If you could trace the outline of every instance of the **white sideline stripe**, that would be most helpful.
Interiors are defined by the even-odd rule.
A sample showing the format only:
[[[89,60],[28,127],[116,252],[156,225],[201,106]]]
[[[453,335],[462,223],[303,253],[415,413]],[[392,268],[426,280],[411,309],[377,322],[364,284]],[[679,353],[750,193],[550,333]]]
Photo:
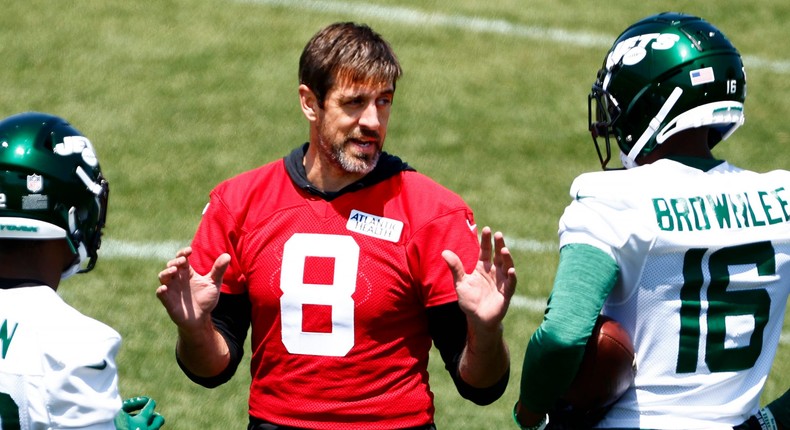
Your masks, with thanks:
[[[545,310],[547,302],[547,298],[528,297],[520,295],[514,295],[511,299],[510,306],[515,308],[524,309],[533,312],[539,313],[543,313]]]
[[[537,240],[505,237],[505,241],[507,248],[516,251],[520,251],[536,253],[542,253],[559,252],[558,243],[550,242],[542,242]]]
[[[175,253],[181,248],[189,245],[189,241],[180,242],[178,241],[170,241],[154,243],[148,242],[131,242],[119,240],[107,239],[102,239],[102,244],[99,253],[99,258],[116,259],[130,258],[133,259],[149,259],[162,260],[163,263],[175,257]]]
[[[525,38],[534,40],[555,42],[572,46],[608,49],[612,44],[616,35],[608,35],[597,33],[573,31],[557,28],[522,25],[498,19],[489,19],[471,16],[451,15],[434,12],[428,12],[404,7],[379,5],[370,3],[357,3],[340,1],[294,0],[236,0],[236,2],[275,6],[326,13],[338,13],[378,19],[385,19],[389,22],[398,22],[410,25],[455,28],[480,33],[492,33]],[[762,69],[781,74],[790,74],[790,61],[770,60],[755,56],[744,55],[743,60],[748,69]]]

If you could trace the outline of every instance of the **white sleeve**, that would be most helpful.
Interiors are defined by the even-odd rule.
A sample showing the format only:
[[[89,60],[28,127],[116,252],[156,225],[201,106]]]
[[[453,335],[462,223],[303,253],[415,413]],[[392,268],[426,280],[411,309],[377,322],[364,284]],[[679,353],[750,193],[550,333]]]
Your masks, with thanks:
[[[50,394],[48,408],[52,425],[59,429],[114,429],[113,419],[121,407],[121,399],[118,389],[118,376],[115,357],[120,345],[120,337],[105,337],[83,342],[77,341],[65,346],[54,355],[44,353],[45,383]]]

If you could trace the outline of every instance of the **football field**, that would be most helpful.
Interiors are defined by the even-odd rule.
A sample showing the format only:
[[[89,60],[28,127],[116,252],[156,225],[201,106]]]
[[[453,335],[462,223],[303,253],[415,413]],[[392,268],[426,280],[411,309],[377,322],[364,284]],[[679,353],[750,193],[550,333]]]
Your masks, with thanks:
[[[748,88],[745,125],[713,153],[741,167],[759,171],[790,167],[790,54],[786,51],[790,5],[786,0],[700,2],[675,0],[590,2],[585,0],[386,0],[175,0],[151,1],[91,0],[73,1],[29,0],[4,3],[0,19],[0,118],[22,111],[44,111],[65,117],[92,140],[111,189],[106,236],[95,271],[64,281],[60,293],[77,309],[116,328],[125,339],[118,357],[122,396],[148,395],[154,398],[170,429],[246,429],[249,351],[232,382],[210,391],[188,381],[174,360],[175,329],[155,296],[157,274],[178,248],[189,243],[211,189],[222,180],[280,157],[308,139],[307,123],[298,107],[297,62],[305,42],[321,27],[337,20],[369,23],[394,46],[405,72],[398,85],[385,148],[462,196],[474,208],[477,224],[503,231],[516,259],[519,285],[504,327],[512,356],[511,382],[503,398],[488,407],[478,407],[459,398],[437,352],[431,356],[431,383],[436,399],[436,419],[439,429],[514,429],[510,412],[518,396],[522,356],[530,334],[539,323],[557,263],[557,221],[570,200],[568,189],[576,174],[601,169],[587,129],[587,94],[608,49],[621,30],[639,18],[668,9],[701,15],[721,29],[741,51],[746,65]],[[790,388],[790,325],[786,329],[763,398],[768,401]]]

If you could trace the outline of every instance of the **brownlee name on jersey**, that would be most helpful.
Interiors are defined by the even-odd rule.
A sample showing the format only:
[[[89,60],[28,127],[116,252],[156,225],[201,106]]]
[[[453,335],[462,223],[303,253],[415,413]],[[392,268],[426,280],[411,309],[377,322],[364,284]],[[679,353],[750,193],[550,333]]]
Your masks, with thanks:
[[[738,193],[684,197],[660,197],[652,199],[657,224],[660,229],[666,231],[702,231],[714,229],[728,229],[758,227],[777,224],[790,221],[790,194],[783,186],[772,190],[757,190]]]

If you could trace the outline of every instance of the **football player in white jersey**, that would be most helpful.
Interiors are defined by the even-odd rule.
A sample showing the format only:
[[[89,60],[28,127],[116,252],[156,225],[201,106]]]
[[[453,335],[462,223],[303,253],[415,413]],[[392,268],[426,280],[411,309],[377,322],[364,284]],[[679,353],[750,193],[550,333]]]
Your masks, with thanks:
[[[83,315],[63,301],[56,291],[62,279],[73,274],[90,271],[95,265],[107,208],[108,184],[102,174],[91,142],[61,117],[30,111],[0,120],[0,430],[75,429],[159,429],[165,421],[154,409],[156,402],[143,396],[121,401],[115,357],[121,342],[120,335],[107,325]]]
[[[790,395],[784,395],[761,409],[759,400],[779,342],[790,286],[790,172],[779,170],[761,174],[742,169],[714,157],[710,149],[729,136],[742,124],[747,81],[739,52],[719,30],[701,18],[677,13],[663,13],[635,22],[618,37],[607,56],[589,95],[591,131],[604,171],[579,175],[570,188],[572,200],[559,221],[560,255],[556,277],[543,322],[530,339],[524,360],[520,396],[513,413],[520,428],[715,429],[765,429],[790,428]],[[631,387],[620,399],[594,416],[553,413],[573,380],[599,312],[618,320],[634,340],[637,371]],[[612,140],[617,144],[624,169],[608,169]]]

